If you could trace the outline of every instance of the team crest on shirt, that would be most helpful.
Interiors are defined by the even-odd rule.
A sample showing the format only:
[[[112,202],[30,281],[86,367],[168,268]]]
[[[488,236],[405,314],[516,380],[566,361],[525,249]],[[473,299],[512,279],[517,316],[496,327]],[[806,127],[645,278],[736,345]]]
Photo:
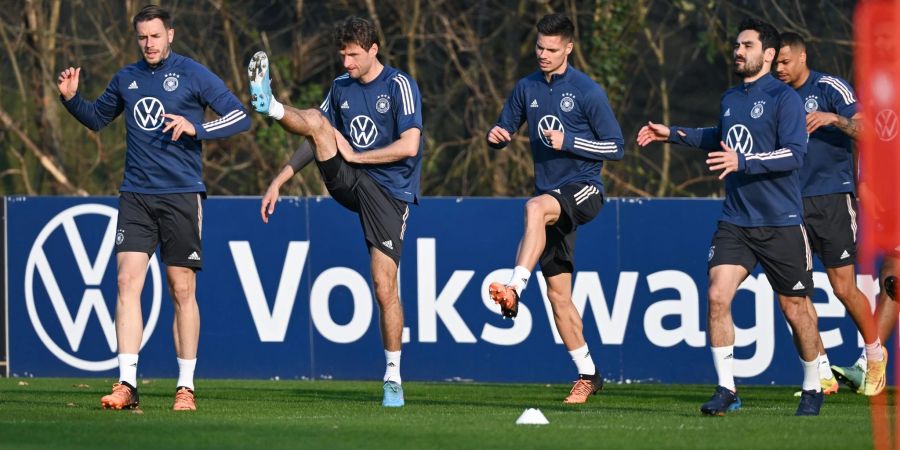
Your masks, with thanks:
[[[115,237],[115,241],[116,245],[121,245],[124,240],[124,229],[118,229]]]
[[[751,110],[750,115],[752,118],[756,119],[760,117],[764,114],[764,107],[765,101],[759,101],[754,103],[754,105]]]
[[[715,254],[715,247],[714,245],[710,247],[708,255],[708,262],[710,262],[713,258]]]
[[[163,87],[165,91],[170,92],[174,91],[178,88],[180,75],[175,73],[167,73],[163,82]]]
[[[562,98],[560,102],[560,109],[564,112],[569,112],[573,110],[575,105],[575,98],[574,94],[570,93],[563,93]]]
[[[809,95],[806,99],[804,103],[804,108],[807,113],[810,113],[818,110],[817,96],[813,95]]]
[[[387,113],[390,109],[390,101],[388,95],[384,94],[380,94],[377,98],[375,106],[376,111],[382,114]]]

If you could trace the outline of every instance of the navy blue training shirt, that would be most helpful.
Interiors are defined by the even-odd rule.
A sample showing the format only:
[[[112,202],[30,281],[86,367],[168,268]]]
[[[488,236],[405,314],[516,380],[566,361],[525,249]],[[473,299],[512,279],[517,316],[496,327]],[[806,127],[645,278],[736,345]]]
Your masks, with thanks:
[[[123,183],[119,191],[152,194],[206,192],[202,177],[202,140],[227,137],[248,130],[250,126],[250,120],[242,104],[227,88],[221,79],[194,60],[171,52],[169,56],[153,69],[143,60],[125,67],[117,72],[101,96],[94,102],[87,101],[78,93],[68,101],[62,100],[66,109],[84,125],[97,132],[124,112],[126,124],[126,157]],[[161,115],[166,113],[183,116],[194,125],[196,136],[183,135],[176,141],[172,141],[172,129],[163,134],[164,123],[170,121]],[[202,123],[207,105],[221,117],[210,122]]]
[[[535,194],[540,194],[577,182],[586,182],[595,186],[603,193],[603,184],[600,176],[604,160],[621,160],[624,154],[624,141],[620,127],[610,107],[605,91],[587,75],[569,66],[562,74],[552,75],[549,84],[540,70],[519,80],[504,106],[497,124],[511,134],[516,133],[523,123],[527,121],[535,171]],[[541,129],[558,130],[564,132],[564,143],[560,152],[549,145]],[[504,148],[508,143],[490,144],[495,148]]]
[[[807,153],[800,175],[803,196],[807,197],[839,193],[855,192],[853,149],[853,139],[835,126],[820,127],[810,134]],[[857,112],[857,101],[854,91],[847,82],[840,78],[810,70],[810,75],[802,86],[796,90],[803,101],[806,114],[816,111],[834,113],[847,118],[852,118]]]
[[[721,151],[720,140],[738,153],[739,169],[725,178],[726,196],[721,220],[743,227],[782,226],[798,225],[802,224],[803,210],[799,174],[808,147],[803,104],[799,96],[793,89],[769,73],[754,82],[741,84],[726,91],[721,100],[719,126],[710,128],[695,128],[671,127],[669,142],[705,149]]]
[[[329,93],[320,109],[335,128],[341,132],[357,153],[382,148],[398,140],[403,132],[413,128],[423,129],[421,98],[418,87],[412,77],[399,70],[385,65],[377,78],[365,84],[345,74],[335,79]],[[416,156],[385,164],[364,164],[357,166],[366,172],[393,197],[408,203],[417,203],[424,141],[424,133],[419,139],[419,149]]]

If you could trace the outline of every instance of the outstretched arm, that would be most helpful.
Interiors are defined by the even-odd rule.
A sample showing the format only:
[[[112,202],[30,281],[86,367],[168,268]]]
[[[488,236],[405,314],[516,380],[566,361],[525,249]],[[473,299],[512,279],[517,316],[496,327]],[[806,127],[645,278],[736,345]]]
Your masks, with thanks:
[[[292,155],[289,161],[272,181],[263,196],[261,204],[260,213],[262,219],[264,223],[268,223],[268,219],[270,215],[274,214],[275,207],[280,195],[280,187],[312,161],[313,161],[313,148],[309,139],[305,139]]]
[[[78,92],[78,88],[81,68],[69,67],[61,72],[58,78],[57,85],[63,105],[77,120],[93,131],[99,131],[118,116],[124,108],[124,102],[118,94],[117,81],[115,77],[96,101],[92,102],[83,99]]]
[[[670,127],[666,125],[654,123],[651,121],[639,130],[637,141],[639,146],[644,147],[653,142],[669,142],[702,149],[711,150],[719,150],[720,127],[696,128],[687,128],[675,126]]]
[[[719,126],[702,128],[690,128],[671,126],[669,133],[669,142],[692,147],[707,150],[717,150],[720,148],[721,134],[721,129]]]

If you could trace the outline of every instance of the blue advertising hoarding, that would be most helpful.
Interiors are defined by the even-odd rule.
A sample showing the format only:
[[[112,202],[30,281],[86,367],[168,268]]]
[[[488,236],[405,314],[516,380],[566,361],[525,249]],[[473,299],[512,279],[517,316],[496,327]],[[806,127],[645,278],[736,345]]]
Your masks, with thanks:
[[[198,274],[198,299],[202,320],[197,376],[217,378],[297,378],[380,379],[384,362],[366,249],[357,217],[329,198],[282,198],[268,224],[259,219],[259,198],[212,198],[204,201],[204,270]],[[485,293],[489,282],[508,279],[521,233],[524,199],[428,198],[412,209],[399,275],[405,317],[402,376],[410,380],[472,379],[477,381],[560,382],[573,378],[574,367],[555,330],[544,281],[536,271],[523,295],[518,319],[505,321]],[[713,384],[715,376],[706,342],[706,256],[721,206],[721,201],[673,199],[610,199],[596,220],[578,230],[573,301],[584,317],[584,333],[598,367],[608,379]],[[6,272],[8,319],[9,373],[23,376],[115,376],[115,198],[6,197]],[[802,371],[789,332],[766,278],[757,271],[743,284],[735,300],[736,370],[741,382],[757,384],[799,384]],[[151,260],[141,302],[145,329],[139,372],[145,377],[172,377],[177,373],[171,329],[173,315],[163,267],[157,256]],[[862,345],[852,322],[831,291],[820,265],[816,267],[814,300],[820,317],[820,330],[832,361],[850,363]],[[872,298],[878,289],[872,275],[859,275],[859,286]]]

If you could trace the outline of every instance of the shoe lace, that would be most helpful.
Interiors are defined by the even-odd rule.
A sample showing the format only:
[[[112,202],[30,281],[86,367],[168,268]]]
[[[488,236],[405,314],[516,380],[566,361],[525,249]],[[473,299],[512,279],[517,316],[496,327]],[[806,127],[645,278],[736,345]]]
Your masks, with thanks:
[[[874,366],[879,363],[884,364],[880,361],[876,362],[871,360],[869,363],[870,367],[866,370],[865,375],[865,382],[868,384],[880,384],[882,376],[882,371]]]
[[[579,379],[575,383],[571,391],[570,390],[570,395],[587,396],[593,393],[593,389],[592,384],[589,380]]]
[[[182,388],[176,392],[175,399],[176,402],[191,402],[193,399],[193,394],[186,388]]]
[[[725,391],[717,390],[716,390],[710,399],[711,403],[712,401],[721,402],[726,402],[730,400],[729,395]]]
[[[127,386],[121,383],[117,383],[113,385],[112,394],[119,397],[130,398],[132,394],[131,389]]]

